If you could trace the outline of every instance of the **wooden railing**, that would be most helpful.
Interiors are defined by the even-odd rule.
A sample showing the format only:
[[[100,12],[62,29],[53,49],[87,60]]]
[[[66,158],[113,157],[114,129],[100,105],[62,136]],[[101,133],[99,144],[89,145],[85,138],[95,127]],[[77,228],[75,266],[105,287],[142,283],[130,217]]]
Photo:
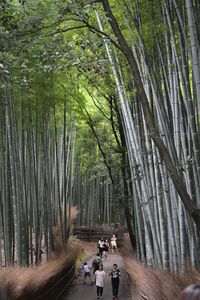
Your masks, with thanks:
[[[119,247],[123,244],[124,236],[124,235],[127,231],[126,229],[122,228],[99,228],[101,227],[95,228],[89,228],[83,227],[79,228],[75,227],[73,231],[73,235],[77,236],[80,240],[91,242],[99,242],[97,241],[101,238],[106,239],[110,241],[113,234],[117,237],[117,242]]]

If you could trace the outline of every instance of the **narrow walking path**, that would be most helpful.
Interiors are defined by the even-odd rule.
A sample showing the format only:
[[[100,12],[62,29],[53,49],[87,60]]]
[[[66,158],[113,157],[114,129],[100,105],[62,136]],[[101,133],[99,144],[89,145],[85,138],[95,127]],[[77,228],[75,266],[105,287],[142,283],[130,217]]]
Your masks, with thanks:
[[[123,260],[120,254],[116,253],[118,254],[112,253],[114,254],[109,254],[107,259],[103,261],[103,264],[106,275],[105,285],[103,293],[103,300],[112,299],[112,290],[111,279],[108,274],[109,274],[109,272],[112,268],[113,264],[116,263],[121,272],[122,276],[120,278],[119,292],[118,296],[119,300],[131,300],[131,298],[129,294],[128,278],[126,273],[124,269]],[[97,298],[96,293],[96,287],[95,285],[91,286],[90,282],[87,276],[86,280],[86,284],[84,286],[83,281],[83,272],[81,272],[77,282],[79,283],[76,286],[72,288],[71,294],[67,296],[66,295],[65,300],[92,300]],[[92,260],[91,258],[88,262],[89,267],[93,266],[92,265]]]

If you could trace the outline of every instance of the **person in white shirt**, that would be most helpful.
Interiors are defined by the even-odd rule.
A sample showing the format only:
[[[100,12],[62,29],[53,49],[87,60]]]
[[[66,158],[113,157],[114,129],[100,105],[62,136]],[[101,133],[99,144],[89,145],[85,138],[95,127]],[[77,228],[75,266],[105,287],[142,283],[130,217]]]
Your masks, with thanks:
[[[94,275],[94,279],[96,283],[97,291],[97,299],[102,299],[103,291],[105,280],[106,274],[104,270],[103,269],[103,264],[100,264],[99,266],[99,270],[96,270]]]
[[[93,285],[93,281],[91,279],[90,269],[86,261],[83,266],[84,274],[84,285],[85,283],[86,277],[90,277],[89,278],[91,282],[91,285]]]
[[[117,247],[117,239],[115,235],[113,234],[111,238],[111,244],[112,254],[115,250],[115,252],[118,252]]]

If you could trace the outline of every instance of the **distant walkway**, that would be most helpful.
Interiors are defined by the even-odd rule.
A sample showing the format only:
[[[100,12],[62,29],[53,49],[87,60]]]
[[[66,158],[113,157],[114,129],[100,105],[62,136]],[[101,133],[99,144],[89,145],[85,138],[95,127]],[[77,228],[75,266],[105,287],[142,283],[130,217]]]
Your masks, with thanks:
[[[106,274],[106,278],[104,290],[103,295],[103,300],[112,299],[112,292],[111,279],[108,274],[109,274],[109,272],[112,268],[113,264],[116,263],[121,272],[122,275],[120,279],[119,293],[118,296],[119,300],[131,300],[131,298],[129,294],[128,296],[129,290],[129,289],[127,281],[127,275],[124,270],[123,261],[123,260],[120,254],[114,254],[109,254],[107,259],[103,261],[104,271],[105,269]],[[88,277],[86,279],[86,283],[84,286],[83,281],[83,273],[82,271],[77,281],[77,285],[73,288],[70,294],[63,299],[68,300],[92,300],[97,298],[96,293],[96,287],[95,285],[91,286],[89,282]],[[90,266],[91,268],[92,260],[92,259],[88,261],[89,268]]]

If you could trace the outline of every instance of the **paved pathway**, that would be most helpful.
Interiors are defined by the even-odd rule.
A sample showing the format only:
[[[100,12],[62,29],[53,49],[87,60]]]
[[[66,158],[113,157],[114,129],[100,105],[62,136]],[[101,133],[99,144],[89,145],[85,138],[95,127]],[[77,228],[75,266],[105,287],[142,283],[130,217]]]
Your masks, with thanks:
[[[103,264],[106,275],[105,285],[103,293],[103,300],[112,299],[112,291],[111,280],[109,276],[109,272],[112,268],[113,264],[116,263],[121,272],[122,276],[120,278],[119,292],[118,295],[119,300],[131,300],[131,298],[129,294],[129,289],[127,279],[127,275],[124,270],[123,267],[123,260],[120,254],[110,253],[107,259],[103,261]],[[84,286],[83,281],[83,272],[81,272],[79,277],[77,281],[78,284],[74,287],[72,289],[70,295],[66,296],[64,300],[93,300],[97,298],[96,293],[96,287],[94,284],[92,287],[87,276],[86,280],[86,284]],[[92,260],[92,259],[88,261],[89,268],[90,266],[91,268]]]

